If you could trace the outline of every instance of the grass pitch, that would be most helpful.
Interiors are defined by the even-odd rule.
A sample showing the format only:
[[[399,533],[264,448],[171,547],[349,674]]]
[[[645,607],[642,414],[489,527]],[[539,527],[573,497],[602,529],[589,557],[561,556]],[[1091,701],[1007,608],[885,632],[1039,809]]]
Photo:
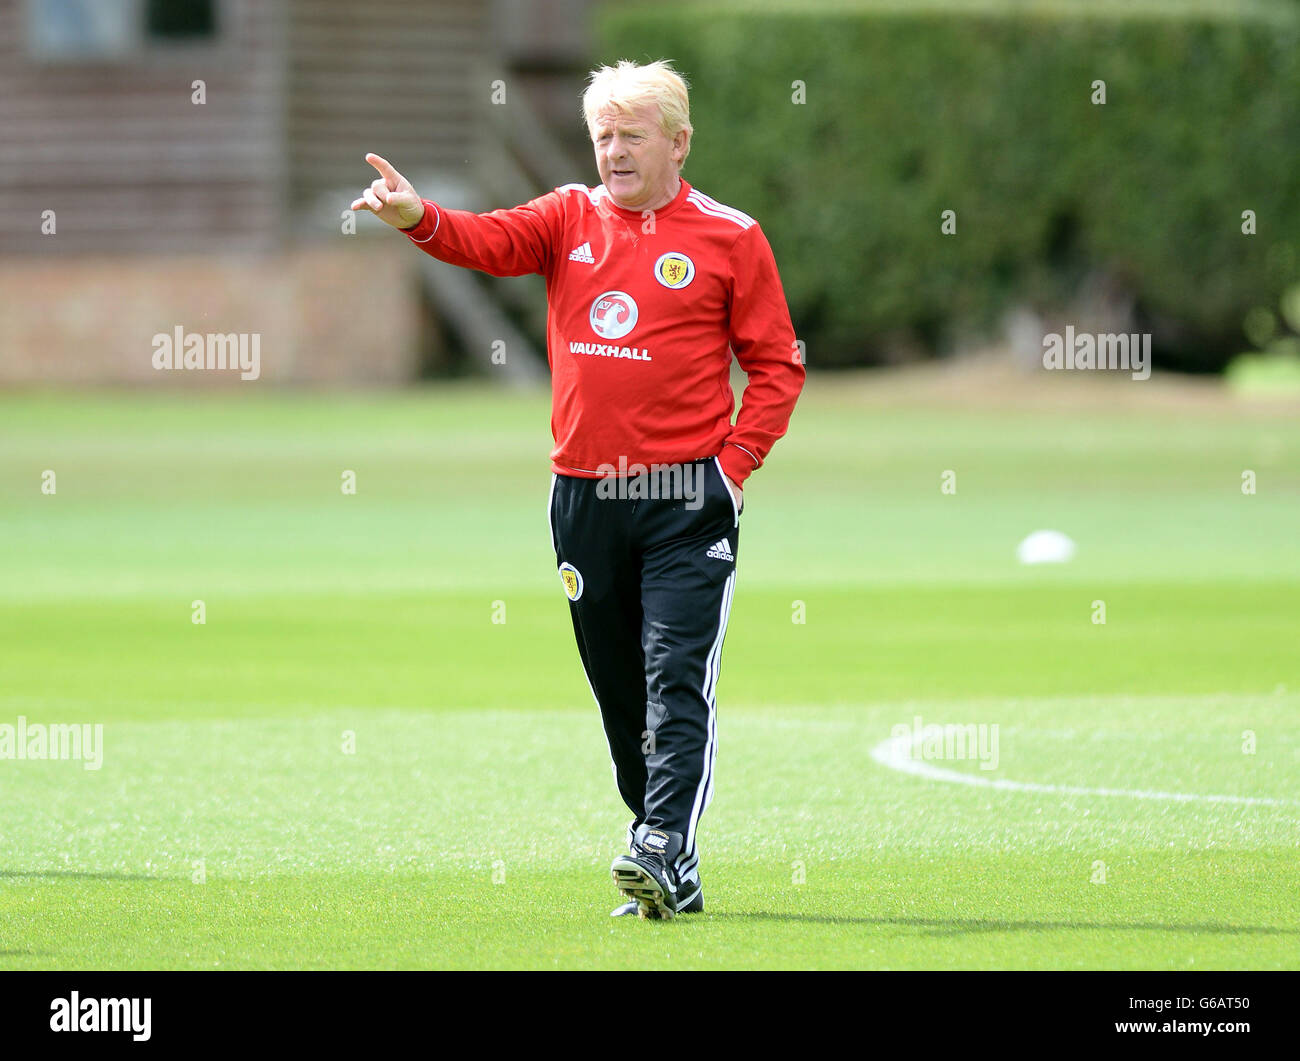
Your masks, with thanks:
[[[101,723],[103,764],[0,759],[0,968],[408,968],[1298,968],[1300,952],[1300,443],[1295,406],[1241,406],[1208,387],[1063,381],[1010,390],[925,375],[812,379],[787,437],[746,489],[736,597],[720,677],[717,794],[700,830],[707,913],[668,924],[615,920],[608,869],[629,818],[614,789],[600,723],[579,665],[546,531],[548,400],[467,386],[355,397],[287,394],[251,387],[233,394],[7,395],[0,408],[0,724]],[[927,757],[900,735],[925,724],[969,724],[997,737],[997,761]],[[1019,567],[1016,542],[1045,526],[1071,534],[1080,550],[1068,565]]]

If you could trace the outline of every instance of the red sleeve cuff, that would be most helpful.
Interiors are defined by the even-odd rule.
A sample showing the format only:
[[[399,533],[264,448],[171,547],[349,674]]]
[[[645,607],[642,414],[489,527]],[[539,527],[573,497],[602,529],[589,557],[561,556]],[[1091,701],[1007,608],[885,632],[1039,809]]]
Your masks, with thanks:
[[[739,486],[743,487],[745,481],[758,465],[752,454],[744,448],[734,443],[727,443],[717,457],[725,475]]]
[[[435,204],[428,200],[423,200],[425,211],[423,217],[413,228],[399,230],[417,243],[426,243],[431,239],[438,229],[441,219],[440,212]]]

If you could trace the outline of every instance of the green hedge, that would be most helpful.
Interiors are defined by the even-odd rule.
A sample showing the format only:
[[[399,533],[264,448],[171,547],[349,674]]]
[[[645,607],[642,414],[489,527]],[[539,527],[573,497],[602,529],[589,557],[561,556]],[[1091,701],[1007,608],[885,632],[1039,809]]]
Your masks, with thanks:
[[[1137,297],[1142,330],[1154,331],[1158,364],[1189,369],[1216,369],[1243,346],[1242,321],[1250,307],[1271,303],[1300,273],[1300,24],[1295,4],[1253,3],[1232,14],[1201,4],[1162,2],[1110,7],[1084,1],[1043,4],[763,4],[757,10],[722,4],[609,6],[598,16],[599,60],[673,58],[691,82],[695,139],[684,175],[703,191],[758,217],[776,250],[795,323],[813,366],[875,363],[903,339],[940,351],[961,339],[995,334],[1003,312],[1021,302],[1049,313],[1068,310],[1085,276],[1100,269]],[[940,234],[941,211],[956,210],[957,234]],[[1256,211],[1258,235],[1242,235],[1242,210]],[[1105,80],[1107,103],[1091,103],[1093,80]],[[796,79],[806,85],[806,104],[791,102]]]

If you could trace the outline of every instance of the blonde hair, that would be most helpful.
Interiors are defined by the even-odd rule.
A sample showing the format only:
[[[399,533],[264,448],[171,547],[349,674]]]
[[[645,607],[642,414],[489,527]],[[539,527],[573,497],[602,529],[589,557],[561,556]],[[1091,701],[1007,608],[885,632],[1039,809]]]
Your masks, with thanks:
[[[688,135],[682,162],[689,155],[691,127],[689,112],[688,84],[684,78],[674,70],[670,60],[660,60],[641,66],[629,60],[620,60],[616,66],[603,66],[591,72],[582,102],[584,119],[589,133],[593,132],[596,117],[599,111],[611,106],[621,113],[630,114],[633,109],[644,104],[655,104],[659,109],[661,131],[670,138],[684,130]]]

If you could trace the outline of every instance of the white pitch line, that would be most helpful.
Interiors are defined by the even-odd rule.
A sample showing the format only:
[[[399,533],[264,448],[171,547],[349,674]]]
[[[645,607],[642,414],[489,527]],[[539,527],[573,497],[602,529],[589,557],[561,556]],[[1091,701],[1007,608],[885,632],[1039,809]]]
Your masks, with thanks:
[[[913,748],[925,738],[920,734],[908,734],[888,738],[875,747],[871,754],[873,759],[888,768],[931,780],[1004,790],[1059,794],[1133,798],[1137,799],[1273,806],[1294,806],[1300,801],[1273,798],[1179,793],[1144,790],[1115,789],[1016,781],[1007,779],[989,778],[941,767],[912,756]]]

